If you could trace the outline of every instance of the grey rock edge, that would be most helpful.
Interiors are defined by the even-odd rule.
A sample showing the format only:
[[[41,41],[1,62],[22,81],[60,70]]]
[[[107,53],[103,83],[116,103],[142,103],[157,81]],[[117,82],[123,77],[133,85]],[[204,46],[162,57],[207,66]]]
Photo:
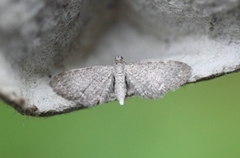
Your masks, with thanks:
[[[137,61],[160,60],[173,60],[185,62],[192,67],[192,75],[188,82],[195,82],[203,79],[238,71],[240,68],[240,0],[225,1],[217,0],[204,0],[200,1],[174,0],[169,1],[157,0],[134,0],[130,1],[104,0],[100,1],[96,0],[24,0],[20,1],[0,1],[0,95],[3,100],[22,114],[34,116],[49,116],[72,111],[83,108],[55,94],[49,85],[51,78],[60,72],[66,70],[88,66],[113,64],[114,57],[121,54],[127,62]]]

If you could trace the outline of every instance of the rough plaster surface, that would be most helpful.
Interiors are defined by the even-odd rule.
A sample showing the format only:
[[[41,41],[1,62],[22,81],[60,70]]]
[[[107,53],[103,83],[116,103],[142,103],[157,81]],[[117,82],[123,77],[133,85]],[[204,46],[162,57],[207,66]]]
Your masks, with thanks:
[[[19,1],[7,0],[2,0],[0,4],[0,92],[1,98],[11,105],[18,111],[23,114],[35,116],[48,116],[71,111],[82,108],[81,105],[77,105],[58,96],[53,92],[49,85],[51,77],[64,70],[74,68],[104,64],[113,64],[115,55],[122,55],[126,61],[153,60],[177,60],[185,62],[192,67],[193,73],[188,82],[192,82],[216,75],[223,74],[239,70],[240,66],[240,13],[239,0],[224,1],[214,0],[191,1],[187,0],[140,0],[124,1],[104,0],[100,1],[94,0],[26,0]]]

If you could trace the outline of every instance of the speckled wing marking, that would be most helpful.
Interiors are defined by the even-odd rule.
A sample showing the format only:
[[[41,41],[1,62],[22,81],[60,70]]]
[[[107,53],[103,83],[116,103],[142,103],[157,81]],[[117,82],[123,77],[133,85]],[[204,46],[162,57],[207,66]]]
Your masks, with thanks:
[[[140,96],[144,98],[150,99],[154,99],[162,97],[164,93],[170,90],[174,90],[176,89],[181,85],[187,82],[191,75],[191,71],[192,71],[191,67],[184,63],[177,61],[153,61],[149,62],[140,62],[130,63],[125,65],[126,80],[128,89],[127,93],[127,97],[130,96]]]
[[[100,104],[107,102],[112,101],[116,99],[113,88],[114,80],[113,74],[114,70],[113,66],[93,66],[95,67],[90,67],[70,70],[61,73],[52,78],[50,82],[50,86],[51,86],[54,92],[66,99],[77,103],[86,107],[90,107],[95,105]]]

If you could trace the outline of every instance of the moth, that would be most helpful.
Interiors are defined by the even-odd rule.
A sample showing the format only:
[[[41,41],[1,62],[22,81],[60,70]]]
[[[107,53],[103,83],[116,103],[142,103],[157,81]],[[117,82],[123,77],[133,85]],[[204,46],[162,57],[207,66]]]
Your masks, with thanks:
[[[60,96],[68,100],[72,101],[81,106],[86,107],[91,107],[96,105],[105,103],[111,101],[118,100],[119,104],[123,105],[126,98],[134,96],[140,96],[146,99],[155,99],[160,98],[168,91],[172,91],[176,89],[180,86],[186,83],[191,76],[192,70],[190,66],[185,63],[178,61],[156,61],[138,62],[128,63],[124,62],[122,56],[115,56],[115,65],[95,66],[89,67],[69,70],[61,73],[53,77],[50,82],[50,85],[55,93]]]

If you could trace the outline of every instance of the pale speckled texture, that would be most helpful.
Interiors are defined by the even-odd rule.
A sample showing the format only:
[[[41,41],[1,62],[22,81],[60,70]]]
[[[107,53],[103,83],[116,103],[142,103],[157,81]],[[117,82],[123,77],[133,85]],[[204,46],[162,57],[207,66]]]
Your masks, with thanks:
[[[91,107],[95,105],[101,104],[118,99],[120,104],[123,105],[125,97],[138,96],[148,99],[156,99],[162,97],[167,91],[176,89],[183,84],[187,82],[191,75],[192,68],[184,63],[176,61],[153,61],[145,62],[125,63],[122,58],[116,58],[116,63],[112,66],[98,66],[76,69],[71,70],[63,72],[53,77],[50,83],[50,85],[57,94],[66,99],[75,102],[77,107]]]
[[[54,93],[49,85],[50,78],[62,71],[89,66],[112,64],[112,59],[117,55],[123,55],[128,62],[137,61],[170,60],[180,61],[186,63],[192,67],[192,74],[187,82],[194,82],[202,79],[235,71],[240,70],[240,19],[239,0],[224,1],[214,0],[137,0],[128,1],[124,0],[31,0],[14,1],[3,0],[0,4],[0,96],[7,102],[21,113],[36,116],[48,116],[78,109],[75,103],[59,96]]]
[[[63,72],[53,77],[53,78],[50,83],[50,85],[53,89],[54,92],[66,99],[74,102],[77,104],[76,106],[90,107],[95,105],[104,103],[113,100],[115,100],[115,98],[113,90],[113,84],[114,80],[113,75],[113,70],[114,70],[112,66],[93,66],[95,67],[90,67],[78,69],[68,70],[70,71]]]

